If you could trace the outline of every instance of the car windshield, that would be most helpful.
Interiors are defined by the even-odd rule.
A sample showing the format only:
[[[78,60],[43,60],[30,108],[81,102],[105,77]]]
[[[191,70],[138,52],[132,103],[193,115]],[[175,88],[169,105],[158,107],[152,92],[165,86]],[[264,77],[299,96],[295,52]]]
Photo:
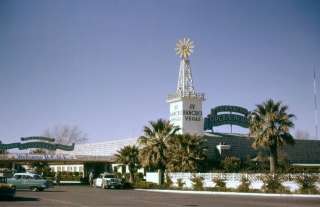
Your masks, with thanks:
[[[36,179],[42,179],[40,175],[34,175],[33,178]]]
[[[22,175],[22,179],[32,179],[33,177],[29,175]]]
[[[21,179],[22,177],[22,175],[14,175],[14,178],[17,179]]]
[[[113,175],[105,175],[105,178],[115,178],[115,176]]]
[[[0,183],[7,183],[7,181],[6,177],[0,177]]]

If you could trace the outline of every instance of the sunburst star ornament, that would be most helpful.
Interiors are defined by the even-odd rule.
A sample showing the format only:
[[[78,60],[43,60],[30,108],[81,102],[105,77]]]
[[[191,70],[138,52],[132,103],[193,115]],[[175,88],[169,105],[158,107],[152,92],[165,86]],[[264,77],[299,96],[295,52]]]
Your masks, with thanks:
[[[181,58],[184,59],[188,59],[188,58],[193,52],[193,50],[194,46],[193,41],[192,41],[188,38],[182,38],[184,39],[180,40],[177,42],[175,50],[176,50],[176,54]]]

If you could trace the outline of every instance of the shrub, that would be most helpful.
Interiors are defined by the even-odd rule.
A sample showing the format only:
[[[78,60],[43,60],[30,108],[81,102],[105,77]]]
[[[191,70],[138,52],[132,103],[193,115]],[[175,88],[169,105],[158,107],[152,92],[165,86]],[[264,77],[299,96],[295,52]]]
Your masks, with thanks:
[[[69,176],[61,176],[60,180],[63,181],[81,181],[81,177],[79,176],[71,176],[67,175]]]
[[[226,185],[226,181],[225,179],[220,177],[221,176],[217,176],[212,179],[212,180],[215,184],[215,188],[214,186],[213,190],[220,191],[225,191],[227,190]]]
[[[126,189],[132,189],[133,188],[133,184],[127,181],[122,181],[123,183],[123,188]]]
[[[202,177],[198,177],[194,175],[191,179],[192,183],[193,189],[196,190],[200,191],[203,190],[203,182],[204,178]]]
[[[271,193],[279,193],[288,192],[288,190],[281,184],[283,180],[278,174],[267,174],[265,175],[260,177],[263,183],[262,189],[264,192]]]
[[[316,187],[316,183],[319,179],[319,177],[314,175],[309,175],[306,174],[296,177],[295,181],[297,182],[300,188],[299,189],[299,193],[314,194],[318,193],[318,191]]]
[[[123,175],[121,173],[117,172],[114,173],[114,174],[116,178],[122,179],[123,177]]]
[[[36,173],[44,176],[52,176],[51,169],[49,166],[48,162],[40,161],[32,163],[32,167]]]
[[[177,184],[179,189],[182,189],[185,184],[185,181],[184,183],[180,177],[178,180],[177,178]]]
[[[166,188],[170,188],[172,186],[173,182],[167,172],[165,175],[165,180],[164,187]]]
[[[122,175],[122,179],[126,181],[130,181],[130,174],[129,173],[125,173],[123,174]]]
[[[151,189],[155,189],[160,188],[159,185],[158,185],[155,183],[144,181],[138,181],[140,182],[136,182],[134,185],[135,188]]]
[[[223,160],[222,164],[223,168],[226,172],[238,172],[240,170],[241,166],[241,162],[239,158],[235,157],[231,156],[233,157],[227,157]]]
[[[136,172],[135,174],[134,172],[134,181],[137,182],[141,181],[145,181],[144,178],[144,174],[140,172]]]
[[[250,191],[250,187],[251,183],[249,179],[247,177],[243,176],[242,175],[240,184],[237,189],[239,192],[248,192]]]

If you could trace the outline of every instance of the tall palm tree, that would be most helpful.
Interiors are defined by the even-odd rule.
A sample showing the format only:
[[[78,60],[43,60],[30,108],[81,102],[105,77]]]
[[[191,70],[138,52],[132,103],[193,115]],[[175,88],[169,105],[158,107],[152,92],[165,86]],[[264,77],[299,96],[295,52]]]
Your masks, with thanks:
[[[249,123],[250,135],[254,138],[253,147],[256,148],[260,147],[264,148],[268,148],[270,153],[270,172],[274,173],[276,169],[278,160],[278,148],[286,144],[290,144],[292,145],[295,143],[293,138],[289,131],[289,130],[295,126],[292,120],[295,116],[287,113],[288,107],[287,105],[284,105],[280,102],[275,102],[272,98],[261,104],[257,105],[255,110],[250,114],[250,125]]]
[[[185,134],[183,135],[177,135],[169,141],[170,146],[169,149],[168,154],[170,158],[168,162],[168,169],[173,172],[195,172],[198,170],[201,163],[203,161],[207,158],[207,151],[206,140],[201,137],[195,135]]]
[[[7,150],[5,149],[0,149],[0,154],[7,154]],[[1,146],[2,142],[0,139],[0,144]]]
[[[124,147],[117,151],[116,158],[117,156],[117,162],[128,165],[130,176],[130,181],[131,183],[134,182],[134,174],[140,166],[139,159],[139,149],[137,148],[139,147],[127,145],[129,146],[124,146]]]
[[[173,125],[168,121],[161,119],[156,120],[158,121],[150,121],[148,126],[144,126],[144,135],[139,138],[138,142],[140,146],[140,160],[143,167],[155,168],[160,170],[160,182],[162,185],[164,178],[164,172],[166,168],[168,159],[168,154],[167,156],[168,148],[168,142],[177,132],[180,128]]]

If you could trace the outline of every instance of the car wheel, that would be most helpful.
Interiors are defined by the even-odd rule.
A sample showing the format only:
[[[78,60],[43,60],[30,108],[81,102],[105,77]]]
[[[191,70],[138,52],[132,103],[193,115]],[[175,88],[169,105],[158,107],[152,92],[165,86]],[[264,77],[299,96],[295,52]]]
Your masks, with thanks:
[[[39,190],[39,188],[37,187],[31,187],[31,190],[34,192],[38,192]]]

